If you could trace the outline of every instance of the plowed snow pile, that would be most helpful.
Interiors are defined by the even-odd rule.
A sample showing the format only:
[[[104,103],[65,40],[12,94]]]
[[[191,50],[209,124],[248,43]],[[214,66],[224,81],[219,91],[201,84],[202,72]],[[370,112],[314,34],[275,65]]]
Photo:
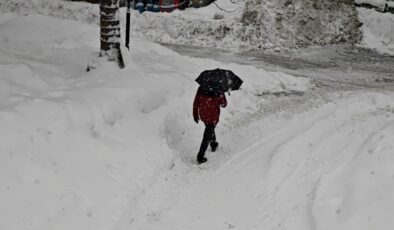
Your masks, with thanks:
[[[325,1],[321,0],[255,0],[239,1],[219,0],[207,7],[198,9],[189,8],[184,11],[176,11],[170,14],[166,13],[151,13],[147,12],[141,15],[135,11],[132,12],[132,36],[157,42],[189,45],[251,50],[268,49],[285,47],[289,48],[343,43],[354,44],[360,40],[361,34],[358,28],[359,24],[355,8],[350,0]],[[0,9],[20,13],[37,13],[87,22],[98,22],[98,7],[90,4],[76,3],[71,4],[61,0],[5,0],[0,5]]]
[[[273,0],[247,0],[244,6],[242,1],[236,5],[226,0],[221,0],[216,3],[222,8],[236,11],[230,13],[224,12],[214,5],[210,5],[209,15],[206,9],[190,10],[175,15],[151,14],[135,15],[135,21],[134,28],[138,36],[145,37],[162,42],[187,44],[192,45],[239,49],[256,49],[288,47],[293,48],[314,45],[323,45],[343,43],[354,44],[360,40],[361,34],[358,28],[359,24],[355,7],[351,1],[336,0],[332,1],[306,0],[283,1]],[[191,18],[188,12],[203,15],[206,17]],[[217,20],[213,19],[215,14],[222,14],[225,19]]]

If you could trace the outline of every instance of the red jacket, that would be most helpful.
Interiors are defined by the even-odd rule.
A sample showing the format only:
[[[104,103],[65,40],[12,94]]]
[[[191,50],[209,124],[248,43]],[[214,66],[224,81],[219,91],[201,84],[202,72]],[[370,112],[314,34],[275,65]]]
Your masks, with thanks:
[[[193,105],[193,116],[196,120],[196,118],[200,118],[205,124],[216,124],[219,122],[220,108],[221,107],[226,107],[227,103],[225,95],[223,93],[218,96],[211,96],[205,95],[201,89],[202,88],[199,88],[195,97]]]

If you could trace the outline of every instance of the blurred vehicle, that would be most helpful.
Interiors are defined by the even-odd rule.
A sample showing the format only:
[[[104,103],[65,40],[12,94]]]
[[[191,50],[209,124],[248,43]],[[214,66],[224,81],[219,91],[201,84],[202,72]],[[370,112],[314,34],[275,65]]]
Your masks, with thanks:
[[[216,0],[190,0],[190,7],[192,7],[197,8],[206,6],[210,4],[214,1]]]
[[[176,9],[182,10],[188,7],[189,5],[189,0],[136,0],[134,8],[140,12],[141,13],[145,11],[156,12],[170,12]]]
[[[178,9],[182,10],[189,6],[189,0],[159,0],[160,11],[163,12],[170,12],[176,9]]]
[[[189,7],[190,1],[191,0],[131,0],[132,4],[133,7],[141,13],[145,11],[156,12],[170,12],[176,9],[178,9],[182,10],[188,7]],[[75,1],[92,3],[97,4],[101,1],[99,0],[65,0],[68,1]],[[121,7],[127,6],[126,5],[127,0],[119,0],[119,3]],[[206,5],[213,1],[214,0],[195,0],[205,4]]]

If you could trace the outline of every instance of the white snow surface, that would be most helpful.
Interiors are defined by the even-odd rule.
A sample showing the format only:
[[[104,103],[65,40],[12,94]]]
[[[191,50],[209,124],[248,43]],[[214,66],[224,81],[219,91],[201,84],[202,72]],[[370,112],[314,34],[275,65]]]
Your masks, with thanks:
[[[306,78],[296,77],[280,72],[272,72],[246,65],[228,64],[210,60],[181,56],[164,47],[146,40],[133,38],[131,52],[123,51],[127,67],[121,70],[113,63],[97,58],[99,47],[99,27],[95,25],[34,14],[23,16],[3,12],[0,16],[0,187],[0,229],[8,230],[131,229],[211,230],[224,229],[255,230],[261,229],[330,230],[390,230],[394,224],[394,170],[392,166],[394,162],[394,93],[390,91],[362,91],[338,92],[333,101],[316,98],[293,105],[277,104],[275,98],[264,95],[277,92],[307,92],[315,86]],[[244,80],[243,88],[228,95],[228,107],[222,110],[221,121],[217,128],[217,134],[220,145],[216,153],[207,152],[208,163],[199,166],[194,163],[203,131],[203,125],[194,123],[191,114],[193,100],[197,86],[194,80],[202,70],[217,68],[231,69]],[[85,71],[87,65],[96,67],[89,72]]]
[[[363,24],[362,28],[363,34],[363,38],[361,44],[361,46],[374,49],[381,53],[385,53],[390,55],[394,55],[394,14],[390,13],[381,13],[371,9],[358,8],[359,19]]]
[[[232,64],[226,65],[209,60],[186,58],[156,44],[140,40],[133,40],[134,49],[125,58],[128,64],[126,70],[120,70],[112,63],[90,62],[98,53],[98,27],[39,15],[20,16],[7,14],[0,17],[0,127],[1,142],[0,149],[0,229],[113,229],[123,220],[129,221],[128,211],[138,210],[146,205],[141,199],[158,178],[175,162],[190,165],[198,147],[202,127],[194,125],[191,118],[192,102],[197,86],[194,80],[202,70],[219,67],[231,69],[245,80],[243,91],[233,93],[229,99],[229,108],[223,115],[223,124],[227,120],[240,119],[256,110],[256,94],[268,91],[296,90],[303,91],[310,87],[309,80],[296,78],[282,73],[269,72],[251,67]],[[87,64],[98,66],[94,71],[84,72]],[[179,152],[175,150],[179,145],[188,147],[188,152]]]

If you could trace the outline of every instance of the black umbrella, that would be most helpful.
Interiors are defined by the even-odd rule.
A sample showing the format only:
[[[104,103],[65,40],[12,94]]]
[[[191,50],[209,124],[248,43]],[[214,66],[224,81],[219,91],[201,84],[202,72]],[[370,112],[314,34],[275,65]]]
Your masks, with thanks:
[[[233,90],[238,90],[243,82],[241,79],[230,70],[221,69],[217,68],[219,69],[210,70],[206,70],[202,72],[196,80],[196,81],[205,92],[210,93],[216,95]]]

